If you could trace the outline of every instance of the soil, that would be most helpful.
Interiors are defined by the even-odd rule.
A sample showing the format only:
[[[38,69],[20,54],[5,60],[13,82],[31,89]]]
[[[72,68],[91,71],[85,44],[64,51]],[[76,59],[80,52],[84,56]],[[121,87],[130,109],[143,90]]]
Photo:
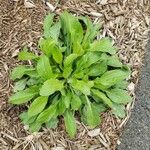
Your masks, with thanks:
[[[111,112],[107,112],[102,115],[103,120],[100,126],[100,135],[93,137],[88,136],[89,129],[77,121],[78,127],[78,135],[74,140],[70,140],[67,136],[64,128],[63,121],[60,121],[60,125],[56,130],[44,129],[41,133],[31,134],[26,131],[26,127],[21,122],[18,115],[25,110],[27,106],[13,106],[8,103],[8,99],[12,92],[13,84],[9,77],[11,69],[21,63],[17,59],[18,52],[26,45],[33,52],[37,53],[37,43],[42,34],[42,24],[44,16],[50,11],[48,6],[47,6],[40,0],[34,0],[36,7],[34,8],[25,8],[24,4],[24,0],[0,0],[0,121],[0,150],[29,150],[31,149],[36,150],[48,150],[52,148],[75,150],[95,149],[100,150],[115,150],[118,140],[122,128],[129,118],[131,109],[134,103],[127,105],[126,110],[127,110],[127,114],[126,118],[122,120],[113,116]],[[147,38],[147,28],[150,24],[150,21],[148,17],[149,11],[150,1],[146,0],[139,3],[135,0],[125,1],[123,2],[115,0],[111,1],[103,0],[103,4],[96,3],[96,0],[89,0],[81,1],[75,0],[69,1],[61,0],[54,13],[58,14],[64,10],[68,10],[79,15],[88,15],[92,18],[94,22],[100,21],[103,30],[101,34],[103,36],[109,36],[112,38],[119,48],[119,54],[121,61],[132,66],[132,73],[130,80],[131,84],[129,91],[134,100],[134,87],[138,80],[139,68],[141,67],[144,50],[145,42]],[[50,3],[56,4],[55,0]]]

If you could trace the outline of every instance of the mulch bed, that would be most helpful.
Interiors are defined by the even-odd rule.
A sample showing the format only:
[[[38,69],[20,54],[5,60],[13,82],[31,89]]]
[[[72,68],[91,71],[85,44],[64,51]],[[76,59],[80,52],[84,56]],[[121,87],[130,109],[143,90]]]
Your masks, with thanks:
[[[147,42],[148,26],[150,26],[150,0],[92,0],[91,1],[85,0],[70,0],[72,1],[60,0],[59,5],[55,0],[51,1],[52,6],[53,5],[57,4],[55,11],[58,15],[62,10],[67,10],[78,15],[88,15],[92,18],[94,22],[99,22],[102,26],[102,33],[99,35],[103,37],[107,36],[111,37],[118,46],[119,50],[119,55],[123,62],[130,65],[132,68],[132,74],[129,80],[130,83],[128,87],[129,92],[133,97],[133,103],[131,103],[126,106],[127,116],[122,120],[113,116],[111,112],[107,112],[102,115],[103,119],[102,123],[98,129],[92,131],[78,121],[78,134],[74,140],[70,140],[67,136],[64,129],[63,120],[61,120],[57,129],[53,130],[47,129],[43,129],[43,132],[33,134],[29,134],[26,130],[26,126],[22,124],[18,117],[20,113],[26,109],[26,106],[13,106],[8,103],[8,97],[11,95],[13,84],[10,80],[9,76],[11,69],[19,63],[16,58],[18,53],[24,45],[27,45],[31,51],[37,52],[37,42],[42,33],[42,24],[44,16],[50,11],[50,8],[44,4],[42,0],[34,0],[34,5],[37,7],[30,8],[26,8],[22,0],[1,0],[0,3],[0,149],[5,150],[47,150],[51,149],[56,150],[70,149],[71,150],[83,150],[87,149],[92,150],[115,150],[117,144],[120,144],[119,137],[124,126],[130,116],[131,110],[133,108],[135,97],[134,90],[135,92],[135,87],[138,81],[139,72],[142,65],[142,61],[144,56],[144,50],[146,42]],[[96,135],[91,136],[90,132],[96,132]]]

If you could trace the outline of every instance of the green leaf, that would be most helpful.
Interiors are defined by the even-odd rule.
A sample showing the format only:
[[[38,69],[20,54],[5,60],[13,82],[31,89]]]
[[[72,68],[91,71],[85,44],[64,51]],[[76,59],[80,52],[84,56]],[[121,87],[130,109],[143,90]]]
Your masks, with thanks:
[[[79,56],[76,54],[71,54],[65,58],[64,63],[64,67],[67,67],[72,65],[74,60]]]
[[[86,121],[88,125],[92,128],[95,128],[98,124],[99,126],[100,121],[100,117],[98,112],[92,107],[91,103],[88,98],[86,98],[87,102],[87,104],[84,109],[84,116],[86,117]]]
[[[44,35],[47,39],[49,36],[49,32],[53,22],[54,14],[50,14],[45,17],[43,27],[44,31]]]
[[[117,55],[112,56],[108,57],[108,63],[107,61],[108,66],[117,67],[122,67],[122,64],[119,59]]]
[[[117,104],[113,103],[112,112],[115,116],[122,118],[124,118],[126,114],[125,109],[126,108],[122,105]]]
[[[39,41],[39,45],[40,49],[43,53],[49,57],[50,57],[53,51],[55,51],[56,47],[55,49],[56,45],[56,44],[55,40],[49,38],[47,39],[40,39]]]
[[[73,61],[79,56],[76,54],[70,54],[69,57],[68,55],[64,61],[64,67],[63,74],[64,78],[68,78],[68,77],[71,73],[73,71],[72,67]]]
[[[72,79],[71,81],[70,79],[70,83],[73,88],[77,90],[78,90],[85,95],[90,95],[90,91],[91,87],[95,86],[94,85],[93,81],[90,81],[86,82],[82,80],[80,80]]]
[[[107,64],[104,60],[103,62],[92,65],[89,69],[87,74],[90,76],[98,76],[102,74],[107,71]]]
[[[64,82],[57,79],[50,79],[46,81],[45,81],[41,89],[40,90],[40,95],[43,96],[48,96],[56,92],[56,91],[60,91],[64,88],[64,84],[63,86]]]
[[[21,51],[20,53],[19,51],[18,58],[20,60],[30,60],[38,58],[39,57],[31,52],[23,51]]]
[[[115,86],[115,88],[126,89],[127,89],[128,83],[125,79],[124,81],[118,82]]]
[[[57,47],[54,47],[56,48],[52,51],[53,59],[59,64],[61,64],[63,57],[61,50]]]
[[[9,102],[13,104],[20,104],[25,103],[29,101],[38,94],[39,90],[38,87],[33,87],[29,88],[25,89],[27,90],[20,91],[16,93],[9,98]]]
[[[42,124],[37,122],[34,122],[30,124],[29,127],[29,131],[33,133],[34,132],[38,132],[41,128]]]
[[[56,108],[57,104],[57,103],[50,106],[41,113],[38,115],[40,116],[38,116],[36,121],[42,123],[47,122],[51,119],[52,119],[56,112]]]
[[[25,87],[27,82],[27,79],[23,79],[18,81],[15,83],[14,89],[13,87],[14,92],[15,92],[19,91],[24,90]]]
[[[106,52],[110,54],[115,54],[117,50],[116,47],[115,48],[112,44],[112,41],[108,38],[103,38],[98,41],[96,41],[90,45],[90,47],[89,51],[95,51]]]
[[[73,45],[73,53],[79,55],[79,56],[83,54],[84,53],[84,49],[83,49],[81,44],[78,42],[74,42]],[[72,55],[72,54],[71,53],[71,55]]]
[[[55,129],[57,126],[59,121],[58,118],[54,118],[50,119],[47,123],[46,121],[46,127],[49,128]]]
[[[60,22],[57,22],[52,26],[51,27],[47,33],[47,37],[49,37],[55,40],[56,41],[58,41],[59,36],[60,32],[61,25]]]
[[[76,126],[75,119],[73,113],[69,110],[67,110],[64,115],[64,118],[66,130],[71,138],[74,138],[76,133],[76,129],[77,131]]]
[[[34,100],[31,104],[28,110],[28,116],[31,117],[36,115],[40,113],[45,107],[47,103],[48,99],[48,97],[39,96],[39,97]]]
[[[98,24],[93,24],[88,16],[85,17],[80,17],[81,20],[85,23],[86,27],[86,31],[82,44],[84,48],[85,49],[89,48],[89,46],[91,42],[96,36],[98,33],[98,31],[100,28],[99,22]]]
[[[101,60],[101,52],[88,52],[80,58],[77,63],[77,70],[82,70],[83,68],[87,68],[93,64]]]
[[[22,121],[24,124],[28,125],[32,123],[36,120],[37,116],[29,117],[27,112],[24,112],[20,114],[19,117]]]
[[[65,111],[66,110],[66,106],[64,102],[64,98],[61,98],[59,101],[57,109],[58,115],[62,115]]]
[[[102,92],[98,90],[94,89],[92,89],[92,93],[96,96],[100,98],[100,102],[101,100],[110,107],[112,107],[112,103],[110,99]]]
[[[113,70],[105,72],[101,77],[96,79],[95,82],[96,84],[101,85],[102,85],[103,88],[106,89],[112,86],[125,79],[129,76],[129,72],[124,70],[116,69],[117,70]]]
[[[14,68],[12,72],[11,73],[11,78],[12,80],[19,79],[22,77],[23,77],[23,75],[27,74],[28,71],[31,71],[35,69],[33,68],[32,68],[25,66],[19,66],[15,68]]]
[[[121,103],[122,104],[126,104],[132,101],[132,98],[131,98],[126,90],[118,89],[113,89],[106,91],[107,94],[110,99],[114,102],[120,104]]]
[[[46,55],[42,55],[39,60],[37,64],[37,71],[40,76],[44,79],[47,80],[45,79],[50,79],[53,75],[49,60],[47,56]]]
[[[92,105],[93,109],[99,113],[99,114],[106,111],[107,109],[104,104],[100,103],[97,103],[96,102],[92,103]]]
[[[80,97],[75,94],[72,94],[71,105],[72,110],[79,110],[80,107],[82,103],[81,99],[79,98]]]
[[[64,99],[64,103],[67,109],[68,108],[70,107],[70,102],[72,97],[71,96],[71,92],[69,90],[66,95],[63,97],[62,98]]]
[[[35,78],[31,78],[25,83],[29,86],[36,85],[40,83],[42,81],[39,79]]]
[[[63,12],[60,17],[61,17],[61,23],[63,34],[64,35],[66,35],[65,38],[66,43],[68,43],[67,46],[68,46],[72,45],[70,44],[76,42],[77,40],[80,44],[83,38],[83,30],[81,25],[77,18],[67,12]]]

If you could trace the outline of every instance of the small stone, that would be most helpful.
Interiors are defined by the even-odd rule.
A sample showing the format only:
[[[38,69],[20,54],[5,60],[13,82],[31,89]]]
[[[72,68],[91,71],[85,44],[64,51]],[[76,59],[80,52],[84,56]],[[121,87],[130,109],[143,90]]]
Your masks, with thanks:
[[[95,129],[88,132],[88,134],[90,137],[94,137],[100,134],[100,128],[96,129]]]

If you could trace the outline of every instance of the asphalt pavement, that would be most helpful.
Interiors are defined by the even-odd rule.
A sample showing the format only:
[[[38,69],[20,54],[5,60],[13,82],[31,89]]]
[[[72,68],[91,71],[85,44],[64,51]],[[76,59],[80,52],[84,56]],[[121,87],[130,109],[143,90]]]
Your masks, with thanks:
[[[147,45],[145,56],[144,65],[142,69],[139,83],[137,87],[136,92],[137,99],[131,116],[128,122],[125,127],[122,135],[120,141],[121,139],[121,143],[117,148],[117,150],[150,150],[150,39]]]

